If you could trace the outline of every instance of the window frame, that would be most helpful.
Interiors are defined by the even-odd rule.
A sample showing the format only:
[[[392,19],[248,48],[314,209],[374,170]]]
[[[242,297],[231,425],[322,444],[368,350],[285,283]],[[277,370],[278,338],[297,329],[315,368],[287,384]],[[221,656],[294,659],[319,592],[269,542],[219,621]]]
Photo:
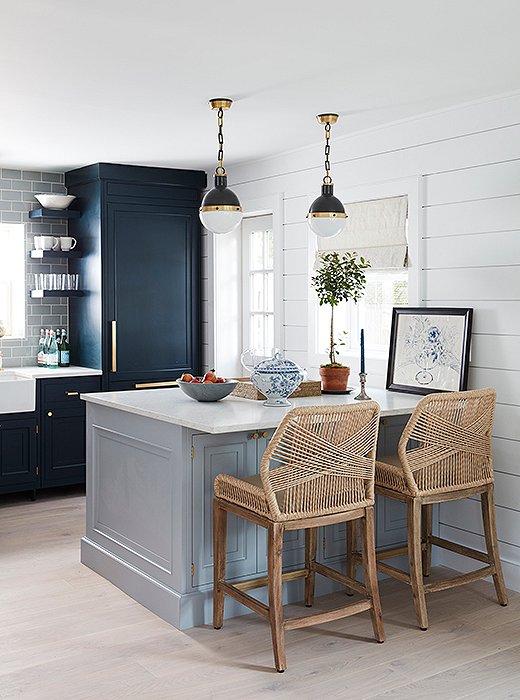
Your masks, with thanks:
[[[273,217],[271,213],[259,214],[248,214],[243,217],[242,225],[242,333],[241,333],[244,349],[258,349],[252,347],[251,334],[251,320],[254,315],[273,316],[273,337],[274,347],[279,348],[275,341],[275,336],[274,331],[276,323],[275,296],[275,270],[274,239],[275,235],[273,223]],[[270,217],[271,220],[269,230],[272,230],[273,246],[273,268],[251,269],[251,246],[250,239],[243,227],[245,222],[262,217]],[[273,277],[273,309],[271,312],[263,311],[255,311],[251,309],[251,283],[253,274],[264,274],[267,273],[272,273]]]
[[[241,201],[244,217],[251,217],[271,214],[272,218],[274,265],[274,346],[283,349],[283,218],[284,204],[283,193],[276,193],[256,198],[244,196],[237,188],[237,193]],[[208,302],[209,323],[208,334],[209,338],[208,353],[211,366],[219,366],[223,354],[222,343],[219,336],[218,328],[219,324],[218,313],[219,308],[218,269],[227,263],[222,259],[215,240],[215,234],[209,234],[208,241],[208,250],[212,262],[209,272],[211,276],[210,283],[210,292]],[[243,282],[242,257],[240,256],[239,264],[242,277],[241,289],[243,290]],[[241,352],[246,349],[242,344]],[[241,312],[240,319],[244,318]],[[240,369],[242,373],[246,370]]]
[[[5,320],[10,333],[3,336],[2,340],[22,340],[26,338],[27,328],[27,305],[25,296],[26,294],[26,251],[25,228],[24,224],[3,222],[5,223],[0,223],[0,249],[1,247],[1,238],[3,234],[12,231],[21,237],[20,243],[21,253],[20,267],[21,277],[17,282],[13,276],[6,279],[12,285],[7,289],[10,297],[9,307],[10,317],[2,320]],[[20,308],[16,309],[20,314],[18,318],[13,318],[13,303],[16,303],[16,297]],[[13,280],[18,288],[17,292],[13,292]]]
[[[423,202],[423,176],[412,177],[361,185],[337,191],[336,195],[344,204],[347,211],[349,203],[406,195],[408,200],[408,306],[424,306],[422,290],[423,248],[422,242]],[[308,354],[310,366],[316,368],[328,361],[326,352],[317,353],[318,341],[318,310],[319,306],[316,294],[310,284],[311,270],[309,274],[308,335]],[[358,370],[360,355],[359,343],[353,339],[352,347],[340,354],[339,361],[350,366],[354,373]],[[366,358],[373,361],[374,374],[384,375],[389,350],[383,351],[366,350]],[[309,246],[309,260],[314,261],[317,247],[315,237],[311,235]],[[309,196],[309,206],[313,199],[314,194]],[[357,318],[353,325],[358,328]],[[325,345],[328,339],[324,339]]]

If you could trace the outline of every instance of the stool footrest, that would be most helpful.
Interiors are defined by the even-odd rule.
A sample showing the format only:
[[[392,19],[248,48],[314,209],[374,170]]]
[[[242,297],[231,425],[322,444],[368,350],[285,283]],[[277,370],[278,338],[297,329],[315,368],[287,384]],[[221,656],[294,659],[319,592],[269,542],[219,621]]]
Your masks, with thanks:
[[[232,584],[235,588],[243,591],[268,586],[269,580],[268,576],[264,576],[239,582]],[[282,574],[282,579],[284,582],[307,577],[307,569],[300,569],[286,572]]]
[[[411,582],[409,574],[397,568],[387,564],[381,561],[376,561],[376,567],[378,571],[410,585],[411,585]]]
[[[219,587],[223,592],[236,600],[264,617],[269,618],[269,609],[266,605],[244,592],[240,590],[233,585],[223,582],[219,582]]]
[[[284,629],[289,630],[319,624],[327,623],[334,620],[353,615],[368,610],[372,608],[372,602],[369,600],[364,600],[352,604],[348,606],[321,613],[300,617],[289,618],[284,621]]]
[[[318,562],[311,562],[311,570],[348,587],[367,597],[368,593],[365,587],[357,581],[329,567]]]
[[[475,559],[484,563],[489,563],[489,558],[487,554],[460,544],[452,542],[436,536],[431,536],[431,543],[436,546],[449,550],[467,557]]]
[[[424,589],[425,593],[429,593],[448,589],[459,586],[491,576],[496,573],[496,567],[494,566],[488,566],[478,570],[449,579],[429,583],[424,585]]]

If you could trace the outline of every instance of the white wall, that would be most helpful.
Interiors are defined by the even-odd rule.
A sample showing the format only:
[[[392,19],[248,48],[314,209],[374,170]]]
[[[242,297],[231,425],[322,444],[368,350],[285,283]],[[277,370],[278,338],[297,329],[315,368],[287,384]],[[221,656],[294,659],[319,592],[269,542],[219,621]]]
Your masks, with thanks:
[[[497,520],[508,585],[520,589],[520,192],[520,92],[432,114],[332,141],[333,177],[342,193],[361,186],[389,183],[416,177],[419,184],[417,257],[420,263],[420,303],[426,305],[471,306],[475,309],[470,388],[495,386],[499,395],[494,432]],[[286,154],[230,168],[230,185],[242,199],[266,196],[283,196],[284,208],[283,225],[278,233],[283,237],[283,346],[289,356],[304,365],[309,366],[309,335],[307,318],[309,299],[309,233],[304,219],[310,202],[318,194],[322,175],[322,143]],[[477,501],[472,500],[441,506],[441,533],[465,544],[484,547]],[[212,356],[212,333],[206,336],[208,359]],[[371,381],[383,382],[384,371],[379,370]],[[460,569],[464,566],[462,559],[452,563],[451,555],[446,559]],[[208,316],[212,316],[210,298]]]

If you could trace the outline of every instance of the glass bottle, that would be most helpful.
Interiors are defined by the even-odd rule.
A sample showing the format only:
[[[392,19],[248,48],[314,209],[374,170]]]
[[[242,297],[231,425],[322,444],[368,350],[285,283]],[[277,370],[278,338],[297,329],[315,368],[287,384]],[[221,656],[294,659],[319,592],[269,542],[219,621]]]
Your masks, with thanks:
[[[57,328],[55,332],[56,341],[58,352],[58,364],[59,366],[60,359],[61,339],[61,329]]]
[[[68,367],[70,364],[70,348],[65,328],[61,330],[61,339],[59,361],[59,366],[64,367]]]
[[[46,363],[45,352],[45,332],[43,328],[40,331],[40,337],[38,346],[37,359],[37,367],[45,367]]]
[[[54,331],[52,329],[50,332],[50,341],[47,353],[47,364],[48,368],[54,369],[58,369],[58,348]]]
[[[42,366],[48,367],[48,356],[50,341],[50,333],[49,329],[45,329],[45,336],[43,349],[44,357],[44,365]]]

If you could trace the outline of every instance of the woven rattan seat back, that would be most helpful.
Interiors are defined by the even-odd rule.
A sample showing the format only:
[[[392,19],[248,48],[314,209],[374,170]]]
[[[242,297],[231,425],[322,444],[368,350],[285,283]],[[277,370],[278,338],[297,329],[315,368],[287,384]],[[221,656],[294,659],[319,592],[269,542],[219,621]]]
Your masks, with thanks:
[[[271,516],[275,520],[290,520],[336,513],[372,504],[374,499],[374,468],[379,419],[379,405],[371,400],[362,404],[319,407],[299,407],[289,411],[278,427],[263,456],[260,468],[260,474]]]
[[[432,394],[425,397],[418,403],[400,438],[398,452],[408,487],[414,495],[457,490],[462,488],[493,483],[491,436],[496,396],[495,389],[487,388],[480,390]],[[413,441],[420,446],[407,450],[409,441]]]

